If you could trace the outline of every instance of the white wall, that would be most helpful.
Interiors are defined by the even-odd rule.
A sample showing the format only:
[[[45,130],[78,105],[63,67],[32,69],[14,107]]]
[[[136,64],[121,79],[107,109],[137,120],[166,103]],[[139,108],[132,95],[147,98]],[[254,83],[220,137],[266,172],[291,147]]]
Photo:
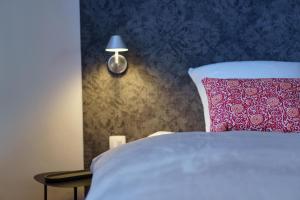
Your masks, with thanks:
[[[81,89],[80,31],[79,14],[79,0],[0,0],[0,178],[0,200],[18,200],[22,199],[39,200],[43,198],[43,186],[32,179],[35,173],[58,170],[74,170],[83,168],[82,104]],[[72,199],[72,189],[51,189],[49,191],[49,200]]]

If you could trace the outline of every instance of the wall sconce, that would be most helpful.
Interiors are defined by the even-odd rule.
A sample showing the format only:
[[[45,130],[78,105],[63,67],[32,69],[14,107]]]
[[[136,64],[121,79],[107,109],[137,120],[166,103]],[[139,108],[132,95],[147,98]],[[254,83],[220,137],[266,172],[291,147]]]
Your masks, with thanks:
[[[112,35],[105,50],[109,52],[115,52],[115,54],[109,58],[107,65],[108,65],[108,69],[111,73],[116,74],[121,74],[125,72],[127,68],[127,61],[124,56],[120,55],[119,52],[123,52],[128,51],[128,50],[122,39],[120,35]]]

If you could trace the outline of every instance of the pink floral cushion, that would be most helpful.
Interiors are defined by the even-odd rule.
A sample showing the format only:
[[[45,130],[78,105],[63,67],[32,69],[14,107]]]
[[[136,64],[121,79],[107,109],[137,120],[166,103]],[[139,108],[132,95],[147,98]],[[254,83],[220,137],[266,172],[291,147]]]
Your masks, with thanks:
[[[300,79],[286,79],[282,78],[266,79],[227,79],[205,78],[202,81],[207,93],[209,106],[209,110],[211,121],[211,131],[247,130],[260,131],[300,132]]]

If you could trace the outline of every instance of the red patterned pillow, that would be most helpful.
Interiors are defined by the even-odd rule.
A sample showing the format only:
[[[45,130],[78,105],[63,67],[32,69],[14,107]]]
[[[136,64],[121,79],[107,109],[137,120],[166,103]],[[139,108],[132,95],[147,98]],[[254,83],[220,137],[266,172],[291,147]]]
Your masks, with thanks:
[[[300,79],[286,79],[282,78],[266,79],[227,79],[205,78],[202,81],[207,93],[209,106],[209,110],[211,122],[211,131],[247,130],[260,131],[300,132]]]

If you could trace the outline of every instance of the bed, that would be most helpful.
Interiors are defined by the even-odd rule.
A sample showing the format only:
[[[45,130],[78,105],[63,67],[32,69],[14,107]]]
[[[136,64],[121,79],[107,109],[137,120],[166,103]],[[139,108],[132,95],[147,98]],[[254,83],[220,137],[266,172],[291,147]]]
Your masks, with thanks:
[[[190,69],[189,73],[197,88],[203,104],[207,132],[186,132],[176,133],[164,132],[155,134],[150,137],[138,140],[106,152],[94,158],[91,167],[93,174],[92,184],[86,200],[130,200],[134,199],[145,200],[175,200],[180,199],[235,200],[271,200],[300,200],[300,134],[294,133],[298,130],[287,133],[283,133],[287,129],[266,129],[270,132],[260,131],[235,130],[233,125],[230,130],[211,133],[206,133],[213,131],[215,114],[211,109],[220,109],[229,103],[214,105],[210,94],[215,94],[208,83],[218,84],[228,78],[250,79],[259,78],[258,85],[273,83],[280,84],[291,80],[297,85],[294,90],[284,93],[276,91],[281,96],[292,95],[295,99],[295,95],[299,95],[298,78],[300,77],[300,63],[292,62],[251,61],[245,62],[231,62],[208,65]],[[298,103],[300,96],[295,101],[279,102],[284,106]],[[300,122],[298,114],[294,112],[292,123],[296,124]],[[272,109],[282,110],[274,99],[269,106],[275,105]],[[238,91],[243,87],[237,86],[231,91]],[[210,78],[207,82],[203,81],[206,77]],[[249,85],[248,80],[244,80],[246,85]],[[243,99],[249,96],[243,94]],[[285,78],[279,80],[273,78]],[[264,92],[256,92],[260,95]],[[244,116],[242,112],[237,114]],[[260,129],[261,124],[256,127]],[[218,92],[223,92],[224,88]]]

